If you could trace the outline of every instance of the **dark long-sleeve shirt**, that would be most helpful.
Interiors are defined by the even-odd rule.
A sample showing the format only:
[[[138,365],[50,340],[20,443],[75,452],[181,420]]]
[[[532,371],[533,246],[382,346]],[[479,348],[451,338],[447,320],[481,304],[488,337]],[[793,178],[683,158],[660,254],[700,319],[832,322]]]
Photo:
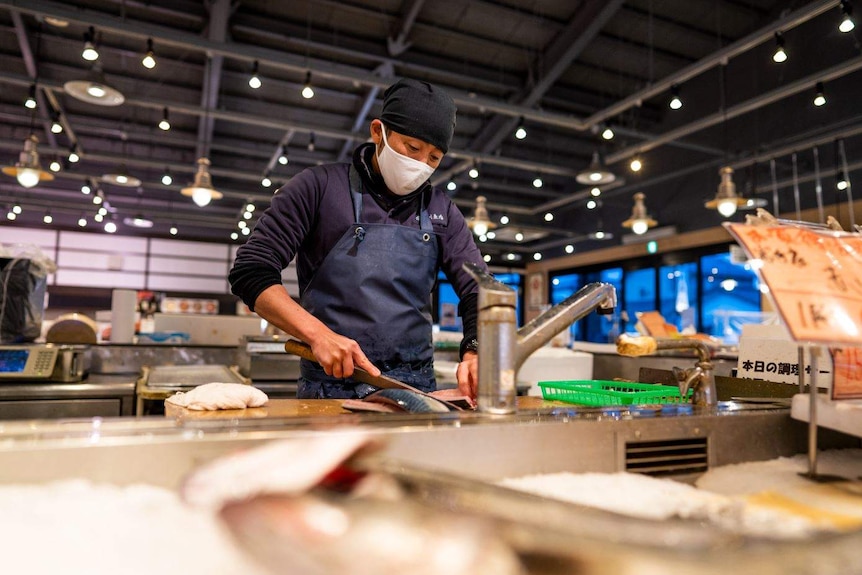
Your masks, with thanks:
[[[271,205],[264,213],[246,243],[238,249],[236,259],[229,275],[232,292],[238,296],[252,309],[257,298],[268,287],[281,284],[281,273],[296,256],[299,289],[302,294],[327,255],[354,221],[353,207],[349,191],[348,163],[320,165],[303,170],[275,193]],[[363,144],[354,151],[353,163],[363,180],[362,222],[396,224],[419,228],[420,202],[424,201],[434,230],[438,234],[439,254],[438,266],[446,275],[460,299],[459,310],[464,328],[464,340],[468,341],[476,337],[476,295],[478,288],[474,280],[461,266],[466,262],[473,262],[485,268],[485,264],[462,214],[443,191],[427,183],[417,191],[406,196],[396,196],[388,192],[381,176],[372,169],[371,160],[374,150],[373,144]]]

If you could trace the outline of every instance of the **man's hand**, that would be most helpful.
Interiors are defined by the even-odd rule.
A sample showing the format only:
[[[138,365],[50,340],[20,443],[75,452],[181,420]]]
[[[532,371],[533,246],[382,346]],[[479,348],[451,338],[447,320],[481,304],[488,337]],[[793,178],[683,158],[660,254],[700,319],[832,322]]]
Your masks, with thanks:
[[[328,330],[328,333],[316,338],[314,342],[309,342],[317,362],[322,366],[326,374],[338,378],[346,378],[352,376],[356,367],[361,368],[374,376],[380,375],[380,371],[366,356],[356,341]]]
[[[478,356],[476,352],[469,351],[464,354],[462,361],[458,365],[456,372],[459,392],[464,395],[474,400],[476,399],[478,390]]]

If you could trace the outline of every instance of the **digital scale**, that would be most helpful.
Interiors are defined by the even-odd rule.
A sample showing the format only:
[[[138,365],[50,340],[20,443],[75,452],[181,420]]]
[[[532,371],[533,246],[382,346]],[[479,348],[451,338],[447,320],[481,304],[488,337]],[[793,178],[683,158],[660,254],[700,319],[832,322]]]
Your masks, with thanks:
[[[62,382],[75,382],[80,381],[85,377],[89,366],[86,357],[88,346],[72,345],[33,344],[35,345],[6,345],[0,346],[0,382],[26,381],[39,380]]]

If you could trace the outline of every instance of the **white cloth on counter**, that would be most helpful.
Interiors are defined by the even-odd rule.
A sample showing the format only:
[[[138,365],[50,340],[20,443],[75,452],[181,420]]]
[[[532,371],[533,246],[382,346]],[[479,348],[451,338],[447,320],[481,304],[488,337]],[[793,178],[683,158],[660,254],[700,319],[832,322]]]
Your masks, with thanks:
[[[227,383],[213,382],[198,386],[187,392],[179,392],[169,397],[165,401],[174,405],[194,410],[243,409],[247,407],[260,407],[268,402],[268,396],[262,391],[250,385],[235,383]]]

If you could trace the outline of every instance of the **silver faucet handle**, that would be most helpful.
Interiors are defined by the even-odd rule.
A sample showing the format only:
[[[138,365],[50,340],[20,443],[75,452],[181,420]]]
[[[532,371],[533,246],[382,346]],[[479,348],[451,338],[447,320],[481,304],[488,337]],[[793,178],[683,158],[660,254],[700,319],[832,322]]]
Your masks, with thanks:
[[[512,288],[495,279],[492,275],[473,262],[464,262],[463,269],[469,273],[477,282],[479,287],[478,302],[479,309],[483,309],[489,307],[497,305],[504,305],[515,306],[517,294]]]

